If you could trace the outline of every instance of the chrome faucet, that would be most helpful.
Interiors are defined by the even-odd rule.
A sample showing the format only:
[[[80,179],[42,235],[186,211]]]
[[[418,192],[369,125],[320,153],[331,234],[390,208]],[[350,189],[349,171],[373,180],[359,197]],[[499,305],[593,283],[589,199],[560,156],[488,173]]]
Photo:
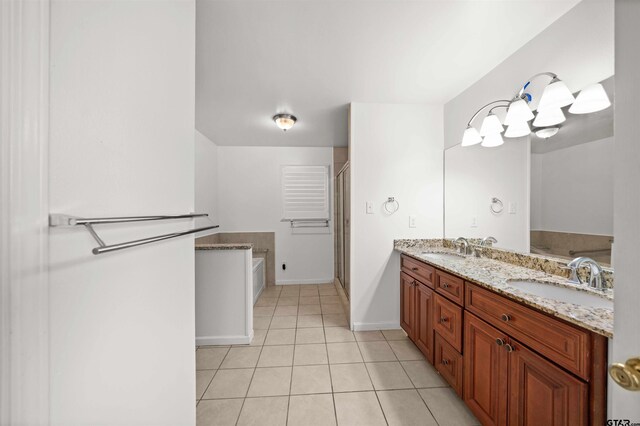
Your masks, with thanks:
[[[481,240],[479,247],[475,247],[475,256],[479,258],[480,257],[481,257],[482,252],[485,247],[492,247],[493,244],[498,242],[497,239],[491,236],[488,236]]]
[[[593,259],[586,257],[579,257],[572,260],[571,262],[567,264],[567,268],[571,270],[570,281],[579,284],[585,284],[577,273],[578,269],[584,266],[589,266],[589,271],[588,286],[593,289],[602,290],[606,289],[605,285],[604,272],[601,266]]]
[[[459,250],[458,248],[459,253],[466,255],[468,255],[472,253],[472,249],[467,239],[463,237],[458,237],[454,242],[455,245],[459,245]]]

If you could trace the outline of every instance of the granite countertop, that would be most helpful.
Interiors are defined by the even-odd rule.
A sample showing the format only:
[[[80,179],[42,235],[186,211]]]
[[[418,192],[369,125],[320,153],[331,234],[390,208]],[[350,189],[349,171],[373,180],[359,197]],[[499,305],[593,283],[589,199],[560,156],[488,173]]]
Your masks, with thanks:
[[[430,247],[396,243],[395,250],[419,260],[461,277],[468,281],[530,306],[584,328],[609,338],[613,337],[613,310],[605,308],[598,308],[569,303],[529,294],[509,284],[509,280],[518,280],[537,281],[567,287],[574,287],[576,291],[595,292],[584,287],[580,287],[567,283],[567,278],[491,259],[468,256],[452,259],[427,257],[422,253],[457,253],[455,250],[441,246],[434,245]],[[613,301],[613,290],[609,289],[603,292],[597,292],[601,296]]]
[[[195,243],[195,250],[241,250],[252,249],[253,245],[250,243],[232,243],[224,244],[216,243],[218,244],[210,243]]]

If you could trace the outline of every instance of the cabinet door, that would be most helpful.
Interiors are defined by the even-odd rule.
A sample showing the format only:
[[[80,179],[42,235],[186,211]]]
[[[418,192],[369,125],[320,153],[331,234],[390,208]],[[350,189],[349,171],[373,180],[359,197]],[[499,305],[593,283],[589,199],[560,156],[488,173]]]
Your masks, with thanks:
[[[465,403],[484,426],[493,425],[507,425],[507,419],[508,375],[509,357],[504,345],[509,341],[506,335],[468,312],[465,312],[464,345],[464,377],[463,390]]]
[[[415,287],[415,325],[414,329],[415,335],[415,344],[421,351],[429,362],[433,364],[434,355],[433,350],[434,341],[432,321],[433,313],[433,291],[424,284],[418,281]]]
[[[401,312],[401,326],[412,340],[414,339],[415,309],[415,289],[416,283],[415,279],[404,273],[401,273],[400,294],[401,304],[400,308]]]
[[[586,384],[518,343],[514,341],[512,345],[515,349],[510,355],[509,394],[509,411],[510,425],[533,426],[539,425],[554,426],[578,426],[587,424],[588,389]]]

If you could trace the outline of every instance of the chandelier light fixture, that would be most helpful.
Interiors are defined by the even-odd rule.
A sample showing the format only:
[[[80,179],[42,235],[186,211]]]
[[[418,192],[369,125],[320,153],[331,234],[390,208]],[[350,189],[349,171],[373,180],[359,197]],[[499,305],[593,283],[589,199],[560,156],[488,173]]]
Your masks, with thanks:
[[[297,120],[295,116],[285,113],[280,113],[273,116],[273,120],[279,128],[285,132],[293,127]]]
[[[507,138],[518,138],[531,134],[532,129],[529,123],[532,119],[533,130],[539,137],[547,139],[557,133],[559,129],[558,125],[566,121],[565,112],[561,109],[570,106],[567,111],[572,114],[585,114],[600,111],[610,107],[611,103],[603,86],[598,83],[587,86],[575,97],[567,86],[556,74],[549,72],[543,72],[530,77],[511,100],[498,100],[490,102],[478,109],[468,122],[462,138],[462,146],[467,147],[479,144],[484,147],[497,147],[504,143],[503,136]],[[535,110],[531,109],[532,95],[526,91],[532,82],[541,77],[545,77],[549,79]],[[473,125],[474,120],[486,109],[490,109],[483,120],[479,131]],[[507,112],[503,124],[493,111],[497,108],[506,108]]]

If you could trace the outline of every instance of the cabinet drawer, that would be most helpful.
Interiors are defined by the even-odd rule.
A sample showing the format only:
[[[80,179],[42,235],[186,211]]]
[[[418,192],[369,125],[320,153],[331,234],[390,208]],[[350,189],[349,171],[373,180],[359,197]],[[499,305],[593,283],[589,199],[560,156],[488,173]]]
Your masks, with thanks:
[[[436,273],[436,277],[435,290],[439,293],[444,295],[454,302],[461,306],[464,306],[464,281],[457,277],[447,273],[438,270]]]
[[[462,397],[463,385],[463,356],[457,351],[440,336],[436,333],[435,340],[435,350],[434,365],[443,378],[447,381],[460,397]]]
[[[572,326],[560,320],[554,318],[477,286],[467,283],[466,288],[466,308],[471,312],[563,367],[589,381],[589,373],[591,337],[589,333]]]
[[[462,336],[463,314],[463,309],[439,294],[434,294],[434,315],[433,319],[434,329],[440,336],[459,352],[462,352]]]
[[[410,274],[429,287],[434,289],[435,273],[435,268],[432,267],[422,262],[416,260],[405,255],[402,255],[401,260],[401,267],[403,271]]]

